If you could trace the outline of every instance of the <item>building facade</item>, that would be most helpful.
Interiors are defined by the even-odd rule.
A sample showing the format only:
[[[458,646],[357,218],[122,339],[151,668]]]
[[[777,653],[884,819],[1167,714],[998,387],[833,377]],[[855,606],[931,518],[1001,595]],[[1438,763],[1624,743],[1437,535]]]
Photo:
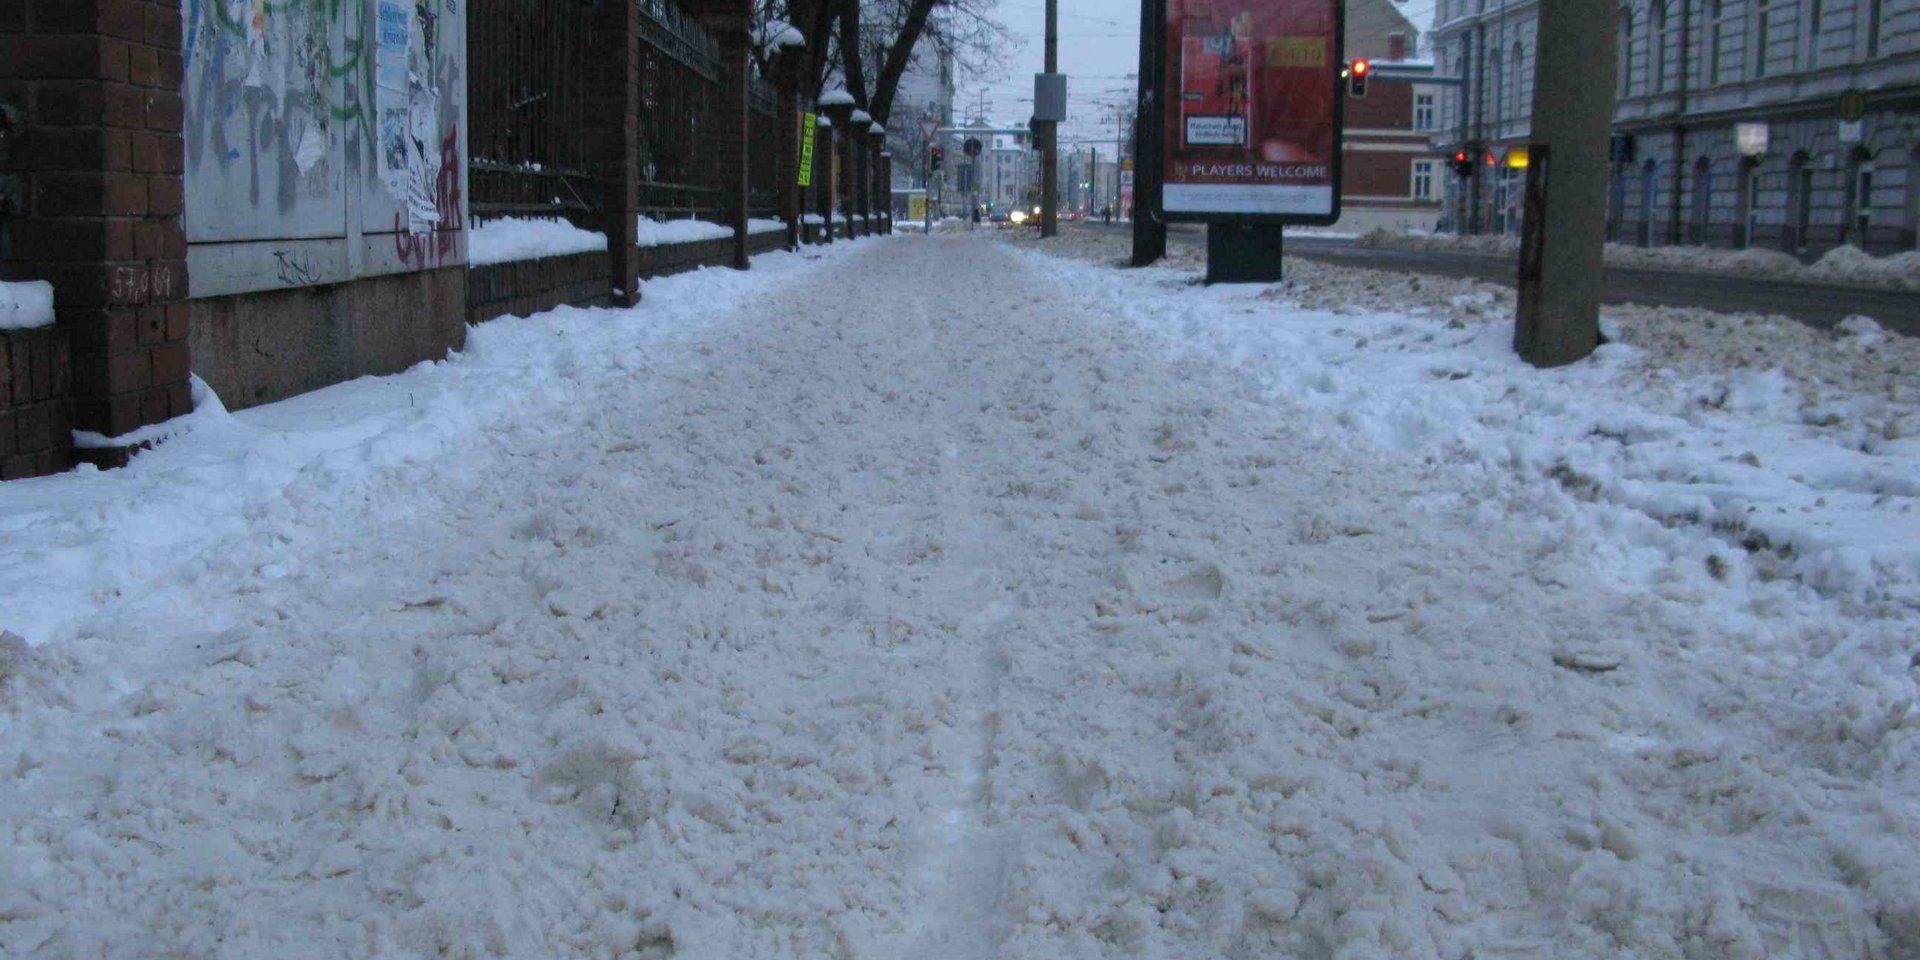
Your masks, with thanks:
[[[1437,90],[1408,77],[1433,71],[1431,62],[1413,57],[1420,36],[1412,24],[1389,0],[1350,0],[1347,11],[1346,53],[1349,60],[1368,59],[1378,72],[1391,73],[1370,79],[1366,96],[1345,99],[1342,156],[1342,216],[1335,230],[1363,231],[1381,227],[1393,229],[1432,229],[1440,216],[1443,163],[1430,141],[1429,131],[1436,120]]]
[[[1914,248],[1920,213],[1920,0],[1632,0],[1620,8],[1613,157],[1608,214],[1609,240],[1647,245],[1758,246],[1811,256],[1845,243],[1879,253]],[[1506,161],[1527,138],[1533,81],[1537,0],[1441,0],[1434,40],[1440,67],[1463,82],[1445,95],[1436,145],[1474,155],[1473,177],[1447,178],[1449,227],[1465,232],[1514,232],[1524,171]],[[1848,92],[1859,92],[1860,119],[1845,119],[1841,101]]]
[[[888,147],[895,159],[892,168],[892,187],[897,190],[924,188],[929,175],[927,153],[933,143],[921,130],[921,120],[930,119],[942,128],[951,126],[954,120],[955,78],[952,53],[928,49],[917,50],[900,80],[887,124]],[[954,158],[948,156],[946,163],[951,164]]]

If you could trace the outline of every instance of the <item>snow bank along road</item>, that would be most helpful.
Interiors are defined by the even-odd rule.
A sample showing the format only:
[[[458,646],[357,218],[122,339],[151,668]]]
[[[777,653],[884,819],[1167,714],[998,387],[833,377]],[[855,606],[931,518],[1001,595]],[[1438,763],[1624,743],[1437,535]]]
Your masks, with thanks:
[[[1202,360],[1171,361],[1137,328],[1086,313],[1056,274],[984,238],[937,236],[841,246],[814,269],[736,286],[707,326],[636,349],[615,343],[635,313],[586,313],[621,364],[560,363],[562,402],[475,433],[474,445],[300,472],[218,544],[99,603],[40,646],[9,646],[0,738],[0,954],[11,957],[1015,958],[1895,958],[1920,956],[1920,818],[1910,765],[1891,763],[1870,718],[1824,716],[1787,656],[1728,638],[1727,604],[1690,579],[1655,593],[1621,584],[1601,559],[1620,549],[1564,515],[1564,494],[1492,495],[1438,466],[1386,462],[1323,421]],[[161,484],[165,447],[124,482]],[[99,553],[138,552],[138,529]]]

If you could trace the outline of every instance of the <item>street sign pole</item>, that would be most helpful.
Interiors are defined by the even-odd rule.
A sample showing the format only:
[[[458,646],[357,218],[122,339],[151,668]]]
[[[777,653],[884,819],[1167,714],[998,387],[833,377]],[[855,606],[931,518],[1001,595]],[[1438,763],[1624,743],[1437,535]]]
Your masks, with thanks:
[[[1057,235],[1059,161],[1058,138],[1059,117],[1050,115],[1042,118],[1041,131],[1046,138],[1042,166],[1042,210],[1040,232],[1043,239]],[[1058,0],[1045,0],[1045,18],[1044,68],[1050,79],[1058,74]],[[1041,110],[1040,89],[1036,86],[1036,111]]]
[[[1135,160],[1131,264],[1137,267],[1149,265],[1164,258],[1166,253],[1166,227],[1161,215],[1161,181],[1164,158],[1165,125],[1160,108],[1161,91],[1165,88],[1165,63],[1166,0],[1142,0],[1134,156]]]

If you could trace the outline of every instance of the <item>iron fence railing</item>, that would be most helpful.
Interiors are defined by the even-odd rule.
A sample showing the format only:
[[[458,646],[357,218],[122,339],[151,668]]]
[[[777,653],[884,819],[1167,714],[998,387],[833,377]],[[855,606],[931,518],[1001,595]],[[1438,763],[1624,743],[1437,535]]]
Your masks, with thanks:
[[[608,172],[609,122],[629,123],[636,139],[640,213],[657,216],[723,219],[725,163],[716,161],[726,143],[724,115],[734,77],[716,37],[673,0],[469,0],[472,212],[476,219],[504,216],[564,216],[588,226],[603,204],[601,180]],[[783,114],[780,89],[756,71],[747,78],[749,212],[755,217],[776,217],[781,193],[781,143],[795,117]],[[609,59],[594,31],[604,29],[609,3],[632,3],[638,20],[636,115],[617,119],[595,112],[609,78],[594,75]]]
[[[480,0],[469,19],[469,98],[472,214],[477,218],[510,215],[584,216],[598,205],[598,188],[592,175],[596,128],[589,118],[585,66],[591,63],[593,0]]]

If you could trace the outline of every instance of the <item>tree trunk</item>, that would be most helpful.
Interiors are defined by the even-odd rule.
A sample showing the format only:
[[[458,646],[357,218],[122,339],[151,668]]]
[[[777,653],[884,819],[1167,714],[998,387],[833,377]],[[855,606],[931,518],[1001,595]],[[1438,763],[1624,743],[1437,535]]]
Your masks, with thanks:
[[[914,0],[901,31],[891,47],[876,83],[870,112],[882,125],[887,125],[899,84],[930,18],[936,0]]]

